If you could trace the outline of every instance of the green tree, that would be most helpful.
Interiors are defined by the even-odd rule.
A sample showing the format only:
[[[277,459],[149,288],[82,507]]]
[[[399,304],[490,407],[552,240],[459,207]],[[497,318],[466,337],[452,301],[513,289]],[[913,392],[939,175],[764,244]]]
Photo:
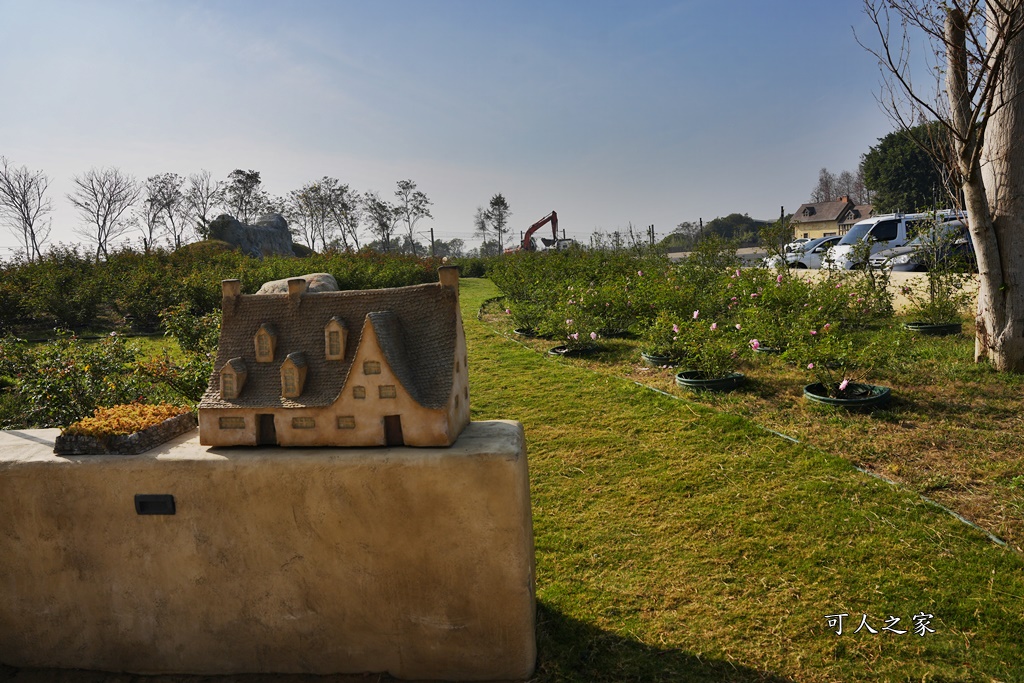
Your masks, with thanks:
[[[934,145],[939,153],[946,138],[936,123],[918,125],[910,134],[901,130],[895,131],[880,139],[862,158],[862,169],[866,188],[873,192],[873,206],[876,213],[887,213],[899,211],[910,212],[932,208],[945,196],[947,167],[937,164],[935,154],[926,150],[925,145]]]
[[[225,188],[225,195],[224,202],[234,217],[242,223],[249,224],[266,211],[271,202],[269,196],[262,188],[260,172],[253,170],[244,171],[240,169],[236,169],[229,174],[228,183]]]

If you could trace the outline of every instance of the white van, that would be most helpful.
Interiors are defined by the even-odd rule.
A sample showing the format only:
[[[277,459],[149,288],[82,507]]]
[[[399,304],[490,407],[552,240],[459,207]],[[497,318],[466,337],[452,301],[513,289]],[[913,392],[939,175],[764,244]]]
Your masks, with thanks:
[[[832,249],[830,256],[836,268],[853,269],[863,265],[863,258],[882,250],[903,246],[913,238],[922,228],[935,222],[946,222],[963,218],[964,214],[953,211],[946,210],[935,212],[908,214],[888,214],[877,216],[857,222],[850,229]],[[866,241],[870,246],[870,253],[860,253],[857,247]],[[855,261],[859,257],[861,262]]]

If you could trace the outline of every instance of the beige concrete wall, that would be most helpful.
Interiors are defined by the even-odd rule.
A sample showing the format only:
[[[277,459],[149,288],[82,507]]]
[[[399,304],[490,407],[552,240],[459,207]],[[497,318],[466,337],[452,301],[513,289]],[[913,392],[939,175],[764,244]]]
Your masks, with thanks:
[[[901,291],[904,286],[908,286],[914,289],[922,291],[927,287],[927,273],[900,272],[892,271],[890,275],[889,289],[894,295],[894,308],[897,313],[903,313],[910,307],[911,303]],[[828,271],[813,269],[791,269],[790,272],[801,277],[816,279],[828,276]],[[973,295],[976,300],[979,283],[978,274],[968,276],[965,286]],[[972,307],[968,314],[974,311]]]
[[[209,449],[198,445],[194,432],[143,455],[59,457],[51,453],[55,429],[0,433],[0,662],[13,666],[78,668],[149,673],[337,673],[386,672],[399,677],[465,680],[526,678],[535,661],[533,545],[526,454],[521,424],[502,422],[471,423],[451,448],[305,449]],[[134,494],[173,494],[177,509],[174,516],[139,516],[134,510]]]

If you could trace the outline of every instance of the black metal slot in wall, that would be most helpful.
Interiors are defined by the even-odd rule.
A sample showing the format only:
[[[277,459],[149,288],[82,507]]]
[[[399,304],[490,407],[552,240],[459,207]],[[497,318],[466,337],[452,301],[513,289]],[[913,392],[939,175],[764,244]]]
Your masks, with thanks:
[[[169,494],[136,494],[134,497],[136,511],[138,515],[174,515],[176,511],[174,497]]]

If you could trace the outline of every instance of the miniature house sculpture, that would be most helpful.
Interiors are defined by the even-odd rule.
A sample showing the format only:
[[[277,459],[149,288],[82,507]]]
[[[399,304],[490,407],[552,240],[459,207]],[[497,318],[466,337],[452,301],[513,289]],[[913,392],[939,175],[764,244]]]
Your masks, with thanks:
[[[200,443],[211,446],[279,445],[284,446],[450,446],[469,422],[468,376],[465,339],[459,307],[457,267],[446,266],[439,269],[440,283],[389,289],[309,292],[304,278],[288,279],[288,293],[243,295],[239,280],[223,280],[223,316],[215,368],[199,407]]]

